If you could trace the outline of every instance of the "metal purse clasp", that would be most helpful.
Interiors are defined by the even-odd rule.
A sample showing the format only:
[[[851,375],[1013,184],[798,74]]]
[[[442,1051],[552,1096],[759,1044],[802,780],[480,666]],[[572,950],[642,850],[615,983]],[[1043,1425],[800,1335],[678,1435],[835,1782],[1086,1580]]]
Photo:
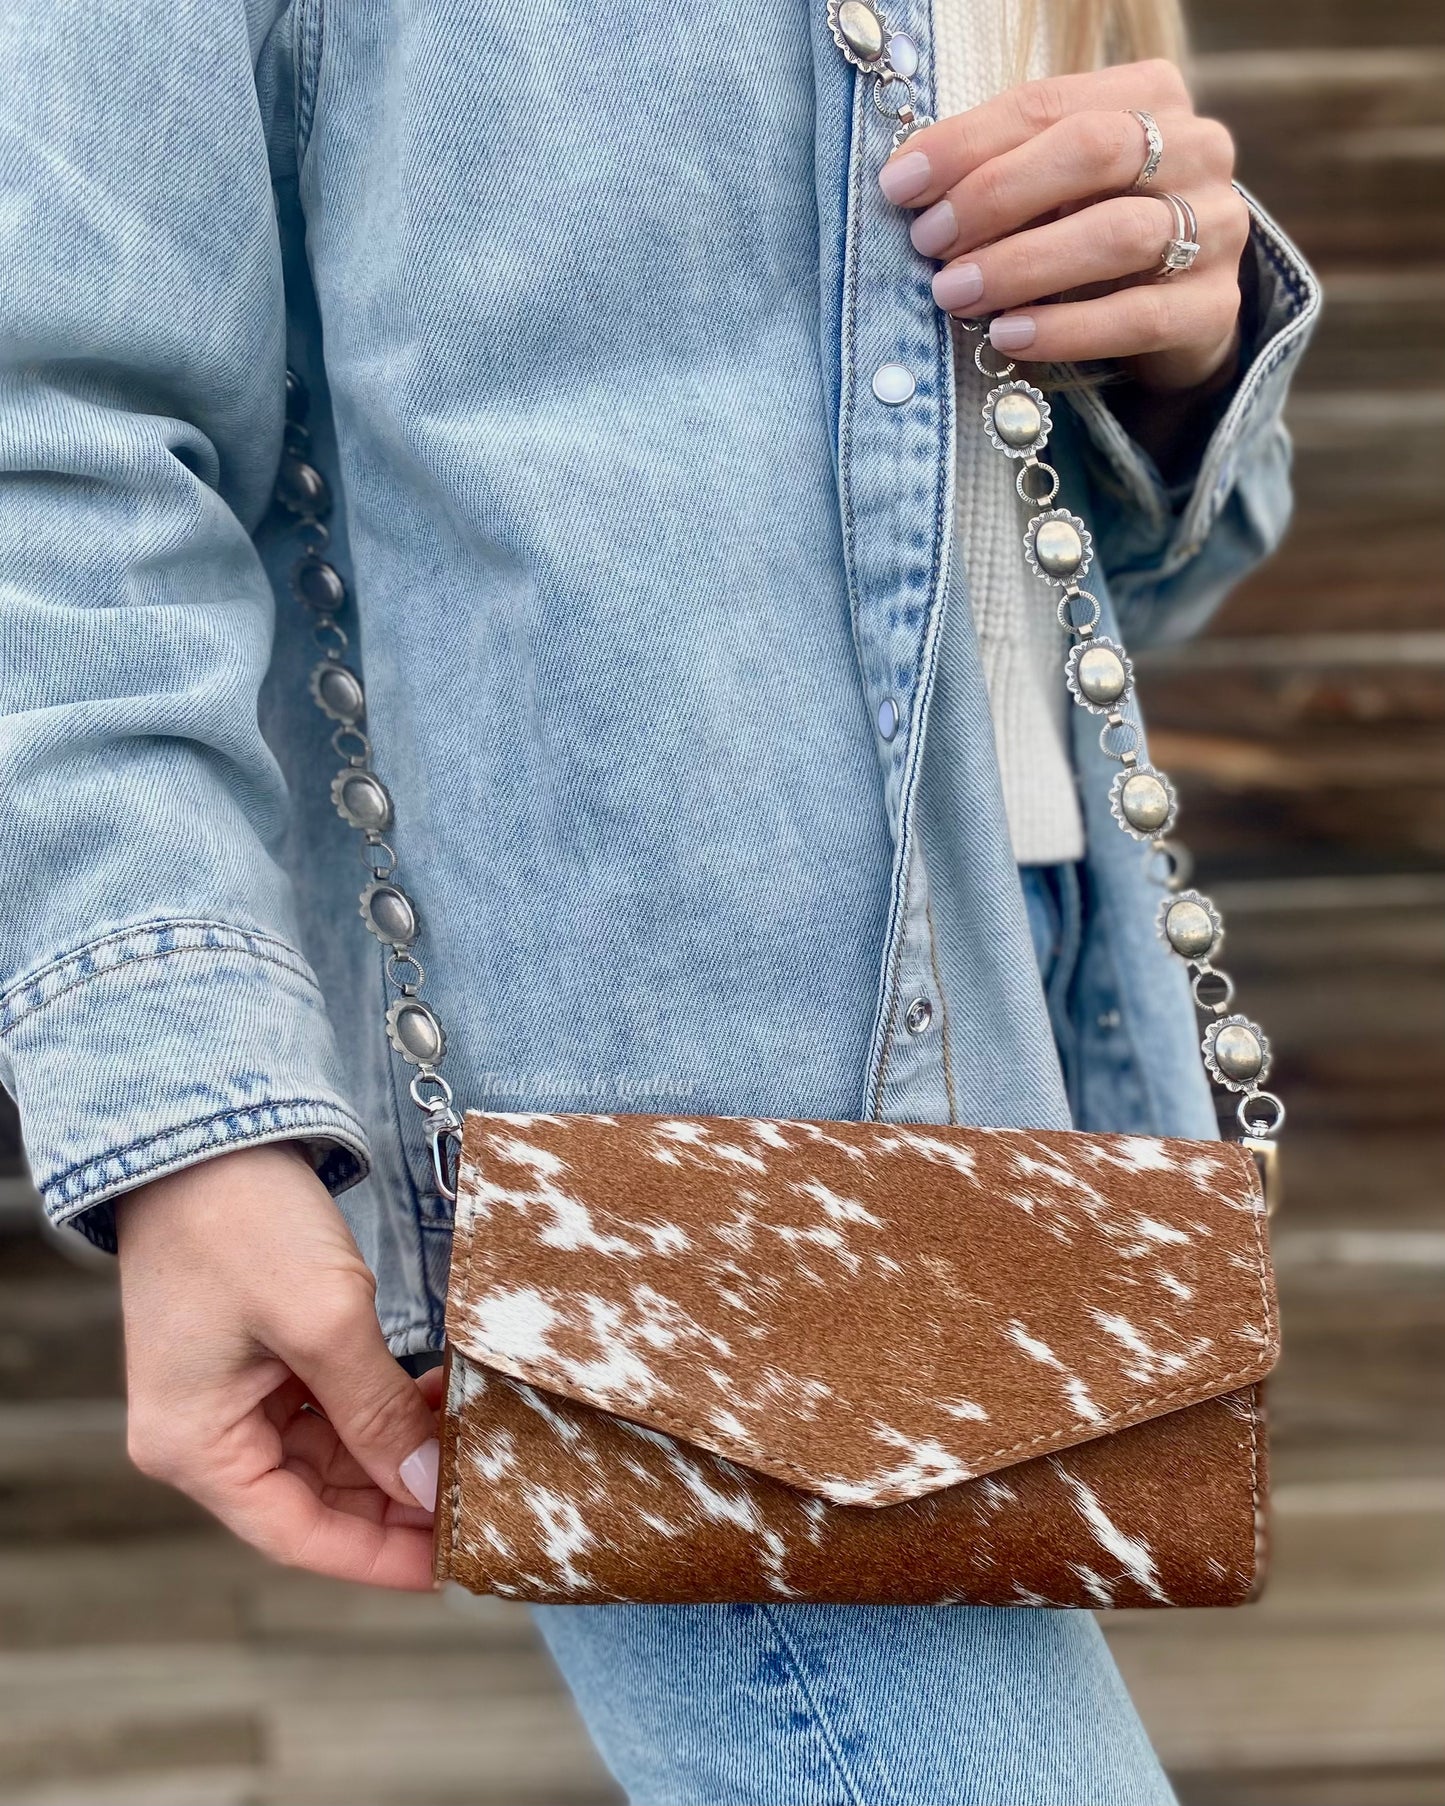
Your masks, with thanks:
[[[1274,1216],[1279,1206],[1282,1195],[1282,1183],[1278,1143],[1274,1139],[1256,1136],[1243,1136],[1239,1144],[1252,1155],[1259,1172],[1267,1216]]]
[[[437,1191],[449,1204],[456,1201],[456,1185],[460,1159],[462,1138],[461,1124],[450,1110],[428,1117],[426,1130]]]

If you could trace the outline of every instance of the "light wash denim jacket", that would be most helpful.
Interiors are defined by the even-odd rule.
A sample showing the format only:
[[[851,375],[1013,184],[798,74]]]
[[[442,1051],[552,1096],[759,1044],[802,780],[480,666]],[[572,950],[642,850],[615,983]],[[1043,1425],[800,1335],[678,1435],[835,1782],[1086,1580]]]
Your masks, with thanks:
[[[822,0],[784,0],[746,19],[726,5],[603,10],[566,0],[486,10],[448,0],[10,0],[0,17],[7,100],[0,122],[0,699],[3,763],[0,1047],[47,1209],[105,1243],[115,1196],[146,1178],[251,1141],[308,1140],[379,1274],[382,1324],[398,1352],[437,1343],[449,1220],[382,1030],[383,953],[357,919],[358,841],[329,808],[330,730],[305,696],[312,646],[284,583],[295,535],[266,515],[280,450],[287,355],[310,381],[319,460],[338,491],[337,562],[353,577],[377,766],[395,797],[401,876],[421,905],[427,989],[451,1030],[446,1071],[465,1104],[1068,1125],[1069,1109],[1011,858],[952,502],[954,421],[950,339],[902,217],[876,189],[889,131],[827,34]],[[1292,505],[1283,397],[1320,307],[1317,279],[1250,195],[1261,307],[1244,374],[1192,481],[1170,488],[1098,396],[1058,406],[1051,455],[1102,553],[1091,584],[1133,647],[1192,631],[1281,537]],[[1154,938],[1156,891],[1108,814],[1096,720],[1075,710],[1092,895],[1079,1049],[1090,1078],[1081,1127],[1214,1133],[1183,972]],[[885,408],[869,380],[885,360],[913,371],[914,399]],[[894,24],[929,48],[928,0],[893,0]],[[885,741],[877,710],[891,696],[903,725]],[[931,1025],[909,1034],[907,1006],[923,998]]]

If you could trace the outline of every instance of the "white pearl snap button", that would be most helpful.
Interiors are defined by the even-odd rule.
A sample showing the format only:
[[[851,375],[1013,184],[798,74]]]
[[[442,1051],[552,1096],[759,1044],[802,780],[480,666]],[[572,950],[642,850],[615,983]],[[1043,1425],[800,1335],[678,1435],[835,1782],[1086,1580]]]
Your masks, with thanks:
[[[877,399],[887,405],[894,406],[906,403],[915,394],[916,382],[911,371],[901,364],[889,362],[879,366],[872,377],[872,390]]]

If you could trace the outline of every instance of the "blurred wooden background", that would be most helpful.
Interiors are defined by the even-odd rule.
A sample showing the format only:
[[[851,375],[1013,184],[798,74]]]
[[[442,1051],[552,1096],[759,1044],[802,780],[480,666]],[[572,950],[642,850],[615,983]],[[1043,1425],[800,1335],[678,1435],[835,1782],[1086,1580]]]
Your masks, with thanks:
[[[1275,1035],[1291,1119],[1287,1201],[1277,1236],[1288,1350],[1274,1393],[1278,1564],[1267,1600],[1240,1613],[1119,1617],[1109,1626],[1115,1650],[1188,1806],[1443,1806],[1445,1790],[1445,1230],[1445,577],[1445,8],[1436,0],[1197,0],[1197,103],[1235,129],[1242,177],[1295,236],[1326,281],[1326,311],[1290,407],[1300,505],[1287,549],[1232,599],[1203,646],[1151,660],[1145,684],[1161,762],[1181,778],[1201,877],[1225,908],[1243,1001]],[[598,1806],[614,1798],[519,1612],[365,1595],[268,1570],[125,1466],[115,1354],[116,1298],[107,1272],[74,1267],[38,1234],[12,1145],[0,1200],[0,1799],[14,1806],[395,1806]]]

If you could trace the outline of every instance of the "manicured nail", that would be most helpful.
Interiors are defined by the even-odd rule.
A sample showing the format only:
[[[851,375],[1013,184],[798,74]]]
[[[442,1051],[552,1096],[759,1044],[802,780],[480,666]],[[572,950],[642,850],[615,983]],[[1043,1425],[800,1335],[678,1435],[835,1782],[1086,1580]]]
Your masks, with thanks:
[[[931,167],[928,159],[923,153],[914,151],[895,158],[884,164],[878,175],[880,188],[888,200],[896,204],[905,203],[925,191],[931,180]]]
[[[1033,317],[1026,314],[999,316],[990,323],[989,338],[995,348],[1008,351],[1023,349],[1032,344],[1036,335],[1036,323]]]
[[[932,292],[936,304],[947,312],[967,307],[977,301],[984,291],[983,275],[980,266],[972,262],[949,266],[937,272],[932,279]]]
[[[418,1503],[429,1512],[435,1512],[438,1487],[440,1448],[438,1440],[430,1439],[421,1445],[400,1463],[399,1471],[401,1479]]]
[[[934,256],[942,254],[957,238],[957,220],[950,202],[946,199],[938,202],[917,216],[910,229],[910,237],[915,248],[921,255]]]

